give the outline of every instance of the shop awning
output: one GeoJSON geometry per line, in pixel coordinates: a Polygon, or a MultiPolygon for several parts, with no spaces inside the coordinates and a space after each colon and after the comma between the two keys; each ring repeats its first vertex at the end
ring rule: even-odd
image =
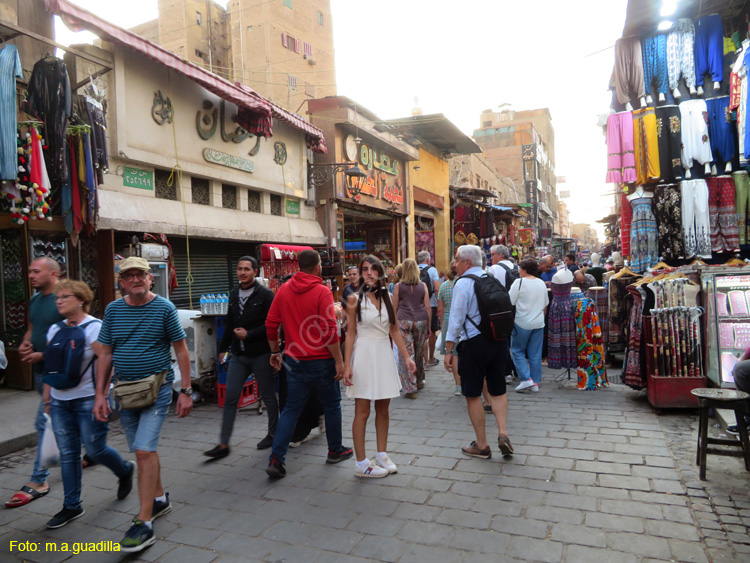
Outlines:
{"type": "Polygon", "coordinates": [[[277,244],[263,244],[261,247],[261,261],[297,261],[299,254],[300,253],[305,250],[312,250],[312,248],[308,246],[278,245],[277,244]]]}
{"type": "Polygon", "coordinates": [[[46,10],[60,16],[66,25],[74,31],[88,30],[105,40],[121,45],[157,62],[178,73],[184,75],[215,95],[238,106],[238,124],[250,133],[265,137],[272,136],[273,117],[306,133],[307,146],[313,151],[323,153],[327,151],[322,131],[303,120],[300,116],[286,111],[267,100],[245,85],[231,82],[130,31],[121,28],[102,19],[88,11],[65,0],[45,0],[46,10]]]}

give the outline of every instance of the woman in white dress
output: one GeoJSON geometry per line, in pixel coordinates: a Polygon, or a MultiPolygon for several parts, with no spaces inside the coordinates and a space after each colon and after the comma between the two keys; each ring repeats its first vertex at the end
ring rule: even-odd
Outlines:
{"type": "Polygon", "coordinates": [[[383,477],[397,472],[397,468],[386,453],[389,424],[389,400],[400,395],[400,380],[393,356],[390,339],[396,344],[401,354],[407,358],[407,367],[413,374],[417,367],[406,351],[386,285],[386,279],[381,262],[375,256],[369,255],[360,264],[360,290],[358,294],[350,295],[347,302],[348,328],[345,351],[345,368],[343,380],[347,388],[347,396],[355,399],[355,414],[353,424],[353,439],[356,458],[355,476],[367,478],[383,477]],[[371,401],[375,401],[375,422],[378,453],[372,461],[365,455],[365,435],[367,422],[370,414],[371,401]]]}

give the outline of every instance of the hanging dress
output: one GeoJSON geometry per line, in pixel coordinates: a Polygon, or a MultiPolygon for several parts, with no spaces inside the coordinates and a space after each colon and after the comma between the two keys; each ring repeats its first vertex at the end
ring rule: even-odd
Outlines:
{"type": "Polygon", "coordinates": [[[631,223],[630,240],[630,268],[637,273],[642,272],[658,262],[658,231],[656,221],[652,210],[650,197],[641,196],[630,202],[633,214],[631,223]]]}
{"type": "Polygon", "coordinates": [[[646,299],[646,293],[644,288],[640,286],[629,285],[626,290],[633,296],[633,305],[630,314],[630,321],[629,340],[624,363],[623,372],[623,383],[634,389],[638,390],[646,387],[645,372],[645,356],[642,349],[643,319],[644,304],[646,299]]]}
{"type": "Polygon", "coordinates": [[[594,390],[600,388],[608,387],[601,330],[593,301],[587,297],[575,302],[575,312],[577,355],[577,371],[578,381],[577,385],[579,390],[594,390]]]}
{"type": "Polygon", "coordinates": [[[16,45],[7,44],[0,51],[0,180],[6,180],[15,181],[18,174],[17,163],[17,144],[16,140],[17,130],[16,85],[16,78],[23,78],[22,66],[16,45]]]}
{"type": "Polygon", "coordinates": [[[550,286],[553,296],[552,302],[550,306],[549,317],[548,342],[548,367],[552,369],[561,369],[576,368],[577,364],[576,357],[576,329],[574,315],[574,305],[570,292],[574,282],[570,282],[566,284],[558,284],[551,281],[550,286]]]}
{"type": "Polygon", "coordinates": [[[658,247],[664,260],[670,261],[675,260],[685,255],[681,210],[681,192],[678,184],[662,184],[655,187],[652,203],[653,211],[657,223],[658,239],[658,247]]]}

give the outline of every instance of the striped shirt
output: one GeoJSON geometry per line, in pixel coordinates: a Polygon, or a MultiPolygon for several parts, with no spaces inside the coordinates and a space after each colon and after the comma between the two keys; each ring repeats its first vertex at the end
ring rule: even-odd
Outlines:
{"type": "Polygon", "coordinates": [[[142,306],[130,306],[122,298],[109,304],[105,311],[103,323],[98,338],[98,342],[112,348],[112,359],[117,379],[126,381],[141,379],[168,369],[167,382],[173,382],[174,374],[171,365],[171,344],[187,337],[181,326],[176,307],[169,301],[157,295],[153,300],[142,306]]]}
{"type": "Polygon", "coordinates": [[[18,174],[17,131],[16,85],[16,78],[23,78],[22,66],[19,54],[16,46],[7,44],[0,51],[0,180],[15,180],[18,174]]]}

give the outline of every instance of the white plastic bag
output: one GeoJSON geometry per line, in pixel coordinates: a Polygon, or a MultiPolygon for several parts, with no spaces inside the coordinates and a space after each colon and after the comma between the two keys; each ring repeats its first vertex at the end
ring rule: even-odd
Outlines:
{"type": "Polygon", "coordinates": [[[5,347],[4,343],[0,340],[0,370],[3,370],[7,368],[8,363],[7,358],[5,352],[5,347]]]}
{"type": "Polygon", "coordinates": [[[40,464],[42,467],[49,468],[59,466],[60,462],[60,453],[57,446],[50,416],[46,413],[44,413],[45,421],[45,427],[41,445],[40,458],[40,464]]]}

